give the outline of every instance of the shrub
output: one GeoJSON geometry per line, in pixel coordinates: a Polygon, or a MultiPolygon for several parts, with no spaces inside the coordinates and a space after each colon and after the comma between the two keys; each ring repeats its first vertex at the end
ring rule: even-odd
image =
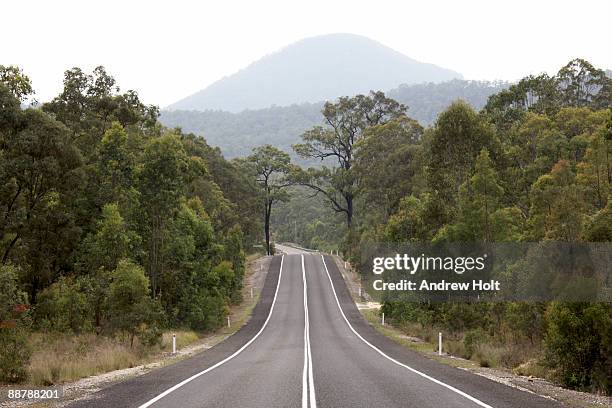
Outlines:
{"type": "Polygon", "coordinates": [[[40,293],[37,299],[35,318],[36,323],[41,328],[64,332],[72,332],[77,333],[90,330],[92,327],[92,313],[90,304],[83,290],[79,281],[73,281],[72,279],[62,277],[57,281],[40,293]]]}
{"type": "Polygon", "coordinates": [[[11,328],[3,328],[0,329],[0,350],[3,350],[0,354],[0,381],[10,383],[19,382],[27,378],[27,365],[32,354],[27,342],[27,330],[19,327],[11,328]]]}
{"type": "Polygon", "coordinates": [[[546,311],[547,329],[545,339],[546,362],[548,366],[557,370],[561,382],[567,387],[582,389],[599,389],[608,393],[612,392],[612,359],[611,355],[612,347],[612,306],[608,304],[564,303],[552,303],[546,311]]]}
{"type": "Polygon", "coordinates": [[[128,260],[121,260],[112,275],[112,280],[109,290],[108,307],[110,314],[110,327],[112,331],[119,331],[128,334],[130,341],[130,346],[133,346],[134,338],[137,336],[148,344],[153,344],[161,340],[161,328],[164,318],[162,307],[157,299],[151,299],[149,295],[149,280],[146,276],[142,267],[128,260]]]}
{"type": "Polygon", "coordinates": [[[465,358],[471,358],[478,346],[484,343],[488,340],[489,336],[481,329],[479,328],[468,331],[465,335],[463,341],[465,349],[465,358]]]}
{"type": "Polygon", "coordinates": [[[18,289],[17,282],[17,268],[10,265],[1,265],[0,271],[0,381],[12,383],[23,380],[27,377],[26,366],[28,364],[31,352],[27,342],[27,336],[29,325],[28,307],[26,294],[18,289]]]}
{"type": "Polygon", "coordinates": [[[200,289],[184,300],[185,303],[181,305],[181,309],[184,310],[185,316],[184,320],[193,330],[211,330],[219,327],[223,324],[223,320],[228,311],[225,300],[221,295],[212,293],[205,289],[200,289]]]}

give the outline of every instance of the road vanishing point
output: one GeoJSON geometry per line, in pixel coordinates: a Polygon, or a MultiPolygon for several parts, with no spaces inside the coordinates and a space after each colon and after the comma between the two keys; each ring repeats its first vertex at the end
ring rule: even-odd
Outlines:
{"type": "Polygon", "coordinates": [[[74,402],[69,407],[199,408],[286,407],[316,408],[399,407],[433,408],[448,407],[562,407],[559,403],[429,359],[378,333],[361,315],[352,299],[334,257],[282,247],[285,254],[272,257],[261,295],[250,320],[236,333],[217,345],[190,358],[110,386],[98,392],[88,399],[74,402]]]}

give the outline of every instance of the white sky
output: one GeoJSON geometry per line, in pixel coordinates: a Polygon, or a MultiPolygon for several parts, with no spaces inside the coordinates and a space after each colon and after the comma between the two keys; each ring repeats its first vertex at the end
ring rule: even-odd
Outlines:
{"type": "Polygon", "coordinates": [[[586,58],[598,67],[612,69],[610,18],[612,5],[609,0],[551,1],[545,0],[469,1],[445,0],[401,1],[377,0],[360,1],[308,0],[193,1],[167,0],[162,2],[126,0],[86,1],[14,1],[3,2],[0,18],[0,65],[18,64],[31,78],[39,101],[47,101],[60,92],[63,70],[77,65],[88,70],[103,64],[124,90],[136,89],[144,102],[165,106],[201,89],[211,83],[288,44],[306,37],[337,32],[347,32],[367,36],[420,61],[432,63],[461,72],[468,79],[497,79],[514,80],[531,73],[555,72],[573,57],[586,58]]]}

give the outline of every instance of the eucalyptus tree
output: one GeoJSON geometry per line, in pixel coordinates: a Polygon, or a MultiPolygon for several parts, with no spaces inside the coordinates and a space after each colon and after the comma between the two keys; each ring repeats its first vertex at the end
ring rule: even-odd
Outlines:
{"type": "Polygon", "coordinates": [[[346,221],[349,233],[352,229],[354,210],[354,201],[358,193],[358,175],[353,168],[358,147],[358,143],[364,136],[364,131],[369,128],[389,121],[402,116],[406,113],[407,108],[393,99],[386,97],[383,92],[372,92],[368,95],[358,95],[354,97],[341,97],[336,103],[326,102],[322,110],[325,126],[316,126],[305,132],[302,136],[304,143],[293,145],[294,150],[302,157],[324,161],[328,159],[338,165],[333,167],[323,166],[319,168],[311,168],[298,174],[296,178],[297,183],[311,188],[318,194],[323,194],[333,209],[346,215],[346,221]]]}
{"type": "Polygon", "coordinates": [[[288,200],[288,195],[285,189],[291,184],[288,177],[291,172],[292,168],[289,155],[275,147],[268,145],[264,145],[253,149],[252,153],[247,159],[246,165],[253,171],[257,182],[261,187],[264,201],[264,226],[266,245],[266,251],[269,256],[272,252],[270,242],[270,218],[273,206],[275,203],[288,200]]]}

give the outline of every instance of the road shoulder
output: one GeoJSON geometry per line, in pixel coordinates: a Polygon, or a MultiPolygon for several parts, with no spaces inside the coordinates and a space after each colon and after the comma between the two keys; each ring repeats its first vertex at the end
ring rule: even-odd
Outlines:
{"type": "Polygon", "coordinates": [[[446,354],[439,356],[435,350],[436,346],[416,337],[408,336],[400,330],[390,325],[382,325],[379,316],[378,311],[380,304],[371,301],[365,292],[361,298],[359,292],[359,275],[338,257],[333,256],[334,264],[342,277],[352,300],[356,308],[367,323],[380,334],[409,350],[433,361],[477,375],[500,384],[542,397],[546,399],[557,401],[569,407],[576,408],[612,407],[612,398],[605,396],[565,389],[554,384],[544,379],[518,375],[510,371],[496,368],[480,367],[476,362],[446,354]]]}
{"type": "Polygon", "coordinates": [[[95,401],[104,401],[107,395],[111,395],[125,388],[125,384],[142,382],[147,378],[167,378],[171,381],[155,381],[153,392],[147,392],[148,395],[163,391],[163,383],[174,381],[182,376],[188,377],[189,372],[206,368],[206,364],[212,365],[248,341],[261,326],[269,310],[278,276],[280,260],[273,262],[274,257],[259,257],[248,263],[243,290],[243,302],[232,307],[230,311],[231,326],[222,328],[201,338],[188,346],[178,350],[176,355],[166,352],[156,356],[144,364],[129,368],[117,370],[59,385],[63,390],[63,396],[60,401],[47,402],[27,401],[13,402],[9,405],[0,402],[0,406],[56,407],[71,406],[134,406],[112,398],[114,403],[99,405],[95,401]],[[270,267],[277,268],[272,273],[268,273],[270,267]]]}

